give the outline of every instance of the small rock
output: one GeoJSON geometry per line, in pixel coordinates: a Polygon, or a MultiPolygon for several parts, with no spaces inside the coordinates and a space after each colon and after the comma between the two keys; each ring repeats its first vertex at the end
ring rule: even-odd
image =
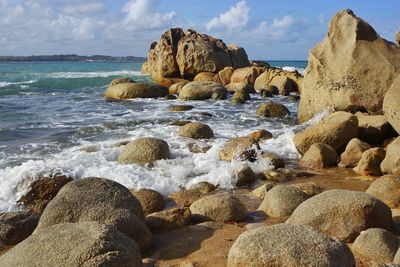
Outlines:
{"type": "Polygon", "coordinates": [[[19,211],[15,212],[5,212],[0,214],[0,249],[4,245],[10,246],[11,245],[15,245],[19,243],[25,239],[30,236],[35,229],[39,221],[39,217],[34,213],[30,211],[19,211]]]}
{"type": "Polygon", "coordinates": [[[367,150],[363,153],[361,158],[358,164],[353,170],[364,176],[378,176],[382,175],[382,173],[380,167],[381,162],[384,160],[385,156],[386,153],[384,149],[380,148],[372,148],[367,150]]]}
{"type": "Polygon", "coordinates": [[[214,133],[213,132],[209,126],[205,124],[197,122],[192,122],[183,126],[179,129],[178,135],[182,137],[186,137],[196,139],[209,139],[214,137],[214,133]]]}
{"type": "Polygon", "coordinates": [[[340,161],[338,165],[340,167],[356,167],[361,158],[363,153],[367,150],[371,148],[371,146],[357,138],[354,138],[350,140],[350,141],[347,145],[345,151],[341,154],[340,161]]]}
{"type": "Polygon", "coordinates": [[[246,100],[250,100],[250,95],[247,93],[239,92],[235,92],[232,97],[231,102],[234,104],[242,104],[246,102],[246,100]]]}
{"type": "Polygon", "coordinates": [[[275,169],[284,168],[285,166],[285,161],[276,154],[272,152],[263,152],[261,156],[262,156],[263,159],[267,159],[267,160],[271,161],[272,164],[275,169]]]}
{"type": "Polygon", "coordinates": [[[304,201],[309,198],[309,195],[304,192],[300,189],[296,187],[289,185],[277,185],[267,192],[259,208],[267,214],[272,217],[286,217],[290,216],[295,209],[304,201]]]}
{"type": "Polygon", "coordinates": [[[168,198],[169,198],[175,202],[178,206],[189,206],[194,202],[203,196],[205,195],[201,192],[195,189],[191,189],[189,190],[184,190],[170,193],[168,196],[168,198]]]}
{"type": "Polygon", "coordinates": [[[292,180],[292,177],[286,175],[279,171],[272,170],[269,170],[262,172],[262,176],[266,179],[262,179],[265,180],[277,182],[286,182],[292,180]]]}
{"type": "Polygon", "coordinates": [[[146,220],[146,224],[152,232],[158,232],[167,231],[179,228],[189,224],[191,214],[189,208],[185,207],[177,207],[179,208],[174,208],[154,213],[147,216],[146,220]]]}
{"type": "Polygon", "coordinates": [[[140,138],[131,142],[127,145],[125,147],[119,156],[118,162],[123,164],[140,163],[140,164],[151,163],[158,160],[171,158],[171,154],[170,152],[168,143],[160,139],[152,138],[140,138]]]}
{"type": "Polygon", "coordinates": [[[106,99],[114,99],[121,100],[125,99],[142,98],[149,98],[164,97],[169,93],[168,88],[159,85],[148,83],[119,83],[119,84],[108,87],[104,95],[106,99]]]}
{"type": "Polygon", "coordinates": [[[267,192],[275,186],[275,182],[268,181],[262,185],[258,187],[252,191],[251,192],[253,195],[261,199],[265,199],[264,198],[267,192]]]}
{"type": "Polygon", "coordinates": [[[238,137],[230,140],[226,142],[219,152],[219,156],[221,160],[229,161],[236,160],[244,160],[255,161],[257,157],[257,152],[260,148],[257,141],[251,137],[238,137]]]}
{"type": "Polygon", "coordinates": [[[178,121],[174,121],[168,124],[171,126],[183,126],[187,124],[191,123],[191,121],[181,120],[176,120],[178,121]]]}
{"type": "Polygon", "coordinates": [[[203,221],[212,220],[218,222],[238,222],[244,220],[247,214],[247,211],[245,207],[234,195],[226,193],[220,193],[212,195],[205,196],[197,200],[190,206],[190,210],[195,221],[203,221]]]}
{"type": "Polygon", "coordinates": [[[282,117],[287,115],[290,113],[288,109],[283,105],[278,103],[270,102],[268,103],[264,103],[260,105],[256,112],[256,115],[262,117],[282,117]]]}
{"type": "Polygon", "coordinates": [[[168,100],[174,100],[178,98],[176,96],[172,94],[169,94],[165,96],[165,99],[168,100]]]}
{"type": "Polygon", "coordinates": [[[323,188],[318,184],[314,182],[303,182],[305,183],[293,184],[291,185],[300,189],[304,192],[311,197],[323,192],[323,188]]]}
{"type": "Polygon", "coordinates": [[[400,177],[395,176],[391,175],[386,175],[377,179],[371,183],[366,192],[367,193],[379,199],[391,208],[396,208],[400,207],[400,177]]]}
{"type": "Polygon", "coordinates": [[[212,147],[208,145],[202,146],[198,144],[193,143],[189,143],[187,146],[190,152],[197,154],[198,153],[205,153],[212,147]]]}
{"type": "Polygon", "coordinates": [[[320,169],[332,167],[336,165],[337,161],[337,154],[335,150],[331,146],[321,143],[316,143],[310,146],[310,147],[301,159],[299,163],[301,167],[305,168],[316,169],[320,169]]]}
{"type": "Polygon", "coordinates": [[[252,169],[247,165],[242,165],[240,168],[235,171],[235,174],[237,179],[236,186],[239,186],[248,185],[252,183],[256,180],[256,176],[252,169]]]}
{"type": "MultiPolygon", "coordinates": [[[[273,96],[275,93],[272,92],[273,90],[275,92],[278,92],[278,89],[275,87],[273,87],[274,88],[269,88],[271,89],[269,90],[267,89],[261,89],[259,92],[260,96],[264,97],[265,98],[269,98],[273,97],[273,96]],[[271,91],[270,90],[272,90],[272,91],[271,91]]],[[[279,94],[277,93],[275,94],[279,94]]]]}
{"type": "Polygon", "coordinates": [[[206,194],[215,190],[216,190],[217,187],[214,185],[207,182],[201,182],[194,184],[188,189],[192,190],[196,190],[204,194],[206,194]]]}
{"type": "Polygon", "coordinates": [[[273,137],[272,133],[269,132],[269,131],[262,129],[263,130],[258,130],[253,132],[248,135],[253,138],[257,141],[272,139],[273,137]]]}
{"type": "Polygon", "coordinates": [[[133,196],[137,198],[141,205],[145,214],[148,214],[160,211],[164,209],[165,205],[165,201],[163,197],[159,192],[149,189],[142,189],[138,190],[130,190],[133,196]]]}
{"type": "Polygon", "coordinates": [[[172,112],[179,112],[192,110],[195,107],[191,105],[173,105],[169,107],[169,111],[172,112]]]}

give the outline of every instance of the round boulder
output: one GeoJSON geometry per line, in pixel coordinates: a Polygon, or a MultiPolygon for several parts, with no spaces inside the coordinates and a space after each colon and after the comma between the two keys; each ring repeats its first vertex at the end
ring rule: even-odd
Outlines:
{"type": "Polygon", "coordinates": [[[121,83],[134,83],[136,82],[127,77],[121,77],[119,78],[113,79],[109,85],[109,86],[113,86],[121,83]]]}
{"type": "Polygon", "coordinates": [[[390,208],[382,202],[366,193],[362,192],[338,189],[326,191],[308,199],[301,204],[296,208],[291,216],[286,222],[290,224],[301,224],[308,225],[329,236],[337,238],[342,241],[351,242],[364,230],[375,227],[390,230],[392,222],[392,217],[390,208]]]}
{"type": "Polygon", "coordinates": [[[262,267],[291,266],[330,266],[353,267],[355,264],[354,258],[350,250],[346,244],[322,235],[310,227],[302,225],[279,224],[271,226],[261,226],[243,233],[239,236],[229,251],[227,265],[229,267],[239,267],[243,266],[262,267]]]}
{"type": "Polygon", "coordinates": [[[216,74],[212,72],[202,72],[198,73],[194,78],[193,81],[214,81],[214,77],[216,74]]]}
{"type": "Polygon", "coordinates": [[[90,221],[91,222],[71,223],[63,223],[51,226],[36,233],[25,240],[10,250],[0,258],[0,266],[16,267],[25,266],[118,266],[135,267],[142,266],[141,256],[137,244],[133,240],[114,228],[98,222],[90,221]]]}
{"type": "Polygon", "coordinates": [[[305,168],[316,169],[320,169],[332,167],[336,165],[337,161],[337,154],[335,150],[331,146],[321,143],[316,143],[311,146],[303,156],[299,162],[301,166],[305,168]]]}
{"type": "Polygon", "coordinates": [[[259,208],[267,214],[272,217],[286,217],[290,216],[297,207],[309,197],[304,191],[296,187],[289,185],[277,185],[268,191],[265,196],[259,208]]]}
{"type": "Polygon", "coordinates": [[[347,145],[345,150],[341,155],[339,165],[339,167],[356,167],[361,158],[363,153],[372,147],[369,144],[364,142],[357,138],[354,138],[350,140],[350,141],[347,145]]]}
{"type": "Polygon", "coordinates": [[[386,151],[386,155],[380,166],[382,172],[386,174],[400,175],[400,137],[397,137],[394,141],[389,144],[386,151]]]}
{"type": "Polygon", "coordinates": [[[226,99],[227,91],[225,87],[219,83],[214,82],[210,81],[193,81],[195,82],[190,82],[186,84],[182,88],[179,93],[179,99],[184,100],[204,100],[213,98],[214,100],[217,94],[220,99],[226,99]]]}
{"type": "Polygon", "coordinates": [[[96,221],[101,222],[116,228],[129,237],[136,241],[139,247],[142,251],[149,247],[152,242],[152,234],[144,224],[144,214],[140,202],[132,195],[128,189],[116,182],[106,179],[91,177],[71,182],[64,186],[57,195],[47,206],[43,212],[35,232],[48,228],[53,225],[63,223],[74,223],[92,221],[96,221]]]}
{"type": "Polygon", "coordinates": [[[118,158],[118,162],[123,164],[140,163],[140,164],[151,163],[158,160],[171,158],[171,154],[170,152],[168,143],[162,140],[154,138],[140,138],[131,142],[126,145],[121,153],[118,158]]]}
{"type": "Polygon", "coordinates": [[[202,123],[196,122],[192,122],[183,126],[179,129],[178,135],[182,137],[186,137],[196,139],[209,139],[214,137],[214,134],[211,128],[207,125],[202,123]]]}
{"type": "Polygon", "coordinates": [[[353,170],[364,176],[378,176],[382,175],[382,173],[380,167],[382,161],[384,160],[386,152],[384,149],[377,147],[376,148],[372,148],[367,150],[363,153],[361,158],[358,164],[353,170]]]}
{"type": "Polygon", "coordinates": [[[130,190],[131,194],[135,197],[137,198],[141,205],[145,214],[148,214],[160,211],[164,209],[165,205],[165,201],[162,195],[158,192],[154,190],[148,189],[142,189],[138,190],[130,190]]]}
{"type": "Polygon", "coordinates": [[[400,205],[400,177],[391,175],[386,175],[377,179],[371,183],[366,192],[367,193],[379,199],[391,208],[398,208],[400,205]]]}
{"type": "Polygon", "coordinates": [[[250,137],[238,137],[230,140],[226,142],[219,152],[219,156],[221,160],[229,161],[236,160],[244,160],[255,161],[257,157],[257,150],[260,150],[260,147],[258,143],[254,138],[250,137]]]}
{"type": "Polygon", "coordinates": [[[288,109],[283,105],[278,103],[270,102],[268,103],[264,103],[260,105],[256,112],[256,115],[262,117],[282,117],[287,115],[290,113],[288,109]]]}
{"type": "Polygon", "coordinates": [[[247,210],[241,201],[231,194],[225,193],[218,193],[213,195],[205,196],[196,201],[190,206],[190,210],[194,219],[198,221],[206,221],[210,220],[218,222],[238,222],[244,220],[247,214],[247,210]]]}
{"type": "Polygon", "coordinates": [[[120,100],[124,99],[143,98],[149,98],[164,97],[169,93],[168,88],[159,85],[148,83],[119,83],[108,87],[104,95],[106,99],[115,99],[120,100]]]}
{"type": "Polygon", "coordinates": [[[259,130],[258,130],[251,133],[248,135],[258,141],[262,140],[266,140],[274,138],[273,137],[272,133],[269,132],[269,131],[263,129],[259,130]]]}

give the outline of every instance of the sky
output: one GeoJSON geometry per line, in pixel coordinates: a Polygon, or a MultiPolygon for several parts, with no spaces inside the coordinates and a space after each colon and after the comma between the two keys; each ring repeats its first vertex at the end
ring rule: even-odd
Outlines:
{"type": "Polygon", "coordinates": [[[0,55],[23,55],[68,54],[92,55],[97,54],[117,56],[146,56],[151,42],[158,40],[161,34],[171,27],[188,28],[220,38],[227,44],[234,43],[245,48],[250,59],[265,59],[296,60],[307,59],[309,49],[322,40],[327,31],[329,19],[342,9],[349,8],[358,16],[370,23],[381,36],[393,42],[395,34],[400,28],[400,0],[333,0],[329,1],[313,0],[294,1],[246,0],[79,0],[0,0],[0,55]]]}

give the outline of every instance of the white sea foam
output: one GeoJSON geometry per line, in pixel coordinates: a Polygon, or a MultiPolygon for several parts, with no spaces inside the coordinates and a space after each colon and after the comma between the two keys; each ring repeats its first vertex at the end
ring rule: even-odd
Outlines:
{"type": "Polygon", "coordinates": [[[27,84],[31,84],[32,83],[37,82],[37,80],[28,80],[28,81],[12,82],[0,82],[0,88],[5,87],[12,85],[22,85],[22,86],[27,84]]]}
{"type": "Polygon", "coordinates": [[[130,77],[137,76],[146,76],[139,71],[120,70],[122,71],[101,71],[95,72],[97,71],[91,72],[55,72],[48,75],[49,77],[54,78],[66,78],[70,79],[81,78],[93,78],[100,77],[121,76],[126,76],[130,77]]]}
{"type": "Polygon", "coordinates": [[[283,69],[283,70],[291,72],[297,71],[301,74],[303,75],[304,73],[305,68],[304,70],[304,68],[300,68],[291,66],[285,66],[281,68],[283,69]]]}

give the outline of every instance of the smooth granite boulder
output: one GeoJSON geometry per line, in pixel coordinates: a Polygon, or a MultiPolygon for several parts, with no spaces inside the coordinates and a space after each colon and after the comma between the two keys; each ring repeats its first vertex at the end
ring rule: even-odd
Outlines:
{"type": "Polygon", "coordinates": [[[170,152],[168,143],[160,139],[152,138],[140,138],[131,142],[126,145],[121,153],[118,158],[118,162],[124,164],[128,164],[137,163],[141,164],[148,163],[152,163],[155,161],[163,159],[168,159],[172,157],[170,152]]]}

